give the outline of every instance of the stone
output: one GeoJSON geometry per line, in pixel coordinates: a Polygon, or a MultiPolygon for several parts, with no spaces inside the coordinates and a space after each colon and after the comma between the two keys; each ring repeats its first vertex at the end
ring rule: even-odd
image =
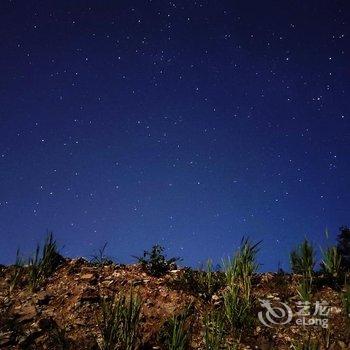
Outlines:
{"type": "Polygon", "coordinates": [[[18,321],[21,323],[23,323],[31,321],[37,316],[37,311],[34,305],[26,305],[22,307],[21,307],[17,313],[18,317],[18,321]]]}
{"type": "Polygon", "coordinates": [[[0,348],[4,348],[12,344],[13,340],[13,333],[11,332],[6,332],[4,333],[0,333],[0,348]]]}
{"type": "Polygon", "coordinates": [[[43,305],[47,305],[52,298],[52,295],[49,294],[44,291],[41,291],[36,294],[36,303],[41,306],[43,305]]]}
{"type": "Polygon", "coordinates": [[[87,273],[85,274],[84,274],[81,276],[80,277],[81,280],[85,280],[89,281],[94,279],[95,277],[95,275],[91,273],[87,273]]]}

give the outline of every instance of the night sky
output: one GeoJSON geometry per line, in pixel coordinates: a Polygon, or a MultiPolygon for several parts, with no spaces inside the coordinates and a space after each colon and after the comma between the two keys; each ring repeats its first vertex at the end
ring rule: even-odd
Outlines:
{"type": "Polygon", "coordinates": [[[243,235],[263,241],[259,257],[263,270],[275,270],[280,262],[283,268],[288,268],[288,252],[306,236],[318,246],[326,244],[324,232],[327,227],[330,233],[329,243],[333,243],[340,225],[350,224],[350,106],[349,1],[140,1],[14,1],[2,0],[0,7],[0,263],[13,263],[18,246],[26,254],[32,251],[36,243],[44,238],[46,230],[53,230],[64,255],[88,257],[108,240],[107,253],[120,262],[129,262],[156,243],[166,246],[169,255],[182,256],[184,265],[197,266],[210,257],[217,263],[236,249],[243,235]]]}

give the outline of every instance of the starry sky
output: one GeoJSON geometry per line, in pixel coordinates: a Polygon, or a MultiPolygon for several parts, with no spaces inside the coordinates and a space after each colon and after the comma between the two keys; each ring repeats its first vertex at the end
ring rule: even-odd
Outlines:
{"type": "Polygon", "coordinates": [[[329,228],[331,243],[335,239],[339,226],[349,224],[350,180],[350,79],[349,2],[320,0],[268,1],[225,0],[209,1],[120,0],[30,1],[2,0],[0,7],[0,263],[13,263],[17,247],[28,254],[49,229],[53,231],[64,254],[71,256],[89,256],[107,241],[107,254],[121,262],[129,262],[155,243],[166,246],[169,256],[181,256],[185,265],[197,266],[210,257],[217,263],[236,249],[243,235],[263,241],[259,257],[263,270],[275,270],[279,264],[288,269],[288,252],[306,236],[317,246],[327,244],[323,230],[329,228]]]}

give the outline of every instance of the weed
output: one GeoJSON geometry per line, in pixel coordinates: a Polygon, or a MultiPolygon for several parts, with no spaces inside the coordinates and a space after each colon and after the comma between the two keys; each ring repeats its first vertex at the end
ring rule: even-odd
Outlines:
{"type": "Polygon", "coordinates": [[[292,349],[295,350],[321,350],[321,346],[319,342],[315,340],[314,340],[309,337],[308,339],[300,342],[298,342],[292,345],[292,349]]]}
{"type": "Polygon", "coordinates": [[[173,264],[180,260],[180,258],[175,258],[167,259],[163,252],[165,248],[159,245],[154,245],[151,249],[151,251],[144,251],[143,257],[136,257],[138,261],[149,274],[153,276],[159,277],[165,275],[171,268],[173,264]]]}
{"type": "Polygon", "coordinates": [[[229,287],[227,291],[223,294],[224,300],[224,311],[227,322],[232,330],[237,330],[239,335],[243,329],[249,328],[253,325],[252,310],[252,304],[251,300],[241,296],[240,293],[240,289],[238,285],[229,287]]]}
{"type": "Polygon", "coordinates": [[[305,275],[307,276],[302,276],[301,280],[298,285],[297,290],[297,292],[301,300],[305,302],[309,302],[311,300],[312,294],[312,290],[313,280],[312,276],[309,276],[305,275]]]}
{"type": "Polygon", "coordinates": [[[198,272],[197,277],[197,288],[198,292],[204,299],[208,300],[223,286],[223,282],[222,273],[219,271],[214,271],[212,260],[208,258],[205,269],[198,272]]]}
{"type": "Polygon", "coordinates": [[[224,265],[226,280],[227,285],[233,288],[233,286],[239,284],[245,298],[248,300],[250,299],[251,289],[251,281],[253,276],[257,271],[259,265],[257,264],[256,260],[256,256],[258,252],[259,248],[258,248],[261,242],[254,244],[247,238],[243,238],[241,243],[241,247],[232,260],[230,259],[224,261],[224,265]]]}
{"type": "Polygon", "coordinates": [[[133,350],[136,346],[138,338],[138,330],[141,312],[141,300],[136,296],[134,296],[132,290],[128,296],[124,294],[120,295],[117,299],[110,301],[103,299],[101,302],[101,315],[98,321],[98,325],[101,335],[100,350],[133,350]]]}
{"type": "Polygon", "coordinates": [[[339,277],[341,271],[341,267],[342,257],[337,247],[333,246],[334,247],[329,247],[326,251],[322,251],[323,255],[323,259],[321,263],[321,267],[323,271],[323,272],[332,277],[339,277]]]}
{"type": "Polygon", "coordinates": [[[238,337],[239,342],[243,329],[248,328],[253,324],[252,311],[253,302],[251,294],[252,284],[252,278],[258,269],[258,265],[256,261],[256,256],[258,252],[258,247],[260,242],[254,244],[247,238],[243,238],[241,244],[240,250],[237,252],[232,260],[228,259],[224,264],[227,287],[227,289],[224,294],[224,310],[226,319],[231,329],[236,331],[238,337]]]}
{"type": "Polygon", "coordinates": [[[341,295],[342,302],[343,308],[343,312],[345,319],[345,330],[347,338],[350,339],[350,285],[346,285],[341,295]]]}
{"type": "Polygon", "coordinates": [[[296,249],[292,251],[290,255],[292,271],[297,274],[301,274],[302,277],[298,286],[297,289],[298,294],[303,301],[310,301],[312,295],[313,281],[314,270],[315,262],[315,255],[313,246],[305,239],[296,249]]]}
{"type": "Polygon", "coordinates": [[[243,330],[251,327],[253,323],[252,312],[253,303],[254,301],[251,294],[252,284],[252,277],[257,272],[258,266],[256,260],[256,256],[258,252],[258,247],[261,242],[254,244],[247,238],[242,238],[241,247],[232,260],[227,260],[224,264],[227,288],[223,295],[224,299],[224,311],[227,322],[231,330],[236,332],[235,336],[239,342],[243,330]]]}
{"type": "Polygon", "coordinates": [[[190,304],[179,314],[174,316],[164,324],[163,330],[161,334],[161,338],[165,345],[167,350],[184,350],[188,349],[191,337],[191,324],[189,318],[192,312],[192,305],[190,304]]]}
{"type": "Polygon", "coordinates": [[[309,243],[306,238],[296,249],[291,252],[290,256],[292,271],[297,274],[307,275],[311,276],[313,274],[315,263],[315,255],[313,246],[309,243]]]}
{"type": "Polygon", "coordinates": [[[218,350],[222,349],[222,347],[225,341],[225,325],[223,317],[220,312],[214,311],[205,316],[204,321],[204,342],[206,350],[218,350]]]}
{"type": "Polygon", "coordinates": [[[99,267],[101,267],[105,265],[109,265],[113,263],[111,259],[105,255],[106,248],[108,244],[106,241],[102,248],[99,248],[97,252],[92,255],[91,258],[90,263],[91,263],[99,267]]]}
{"type": "Polygon", "coordinates": [[[62,350],[66,350],[70,349],[70,342],[67,336],[67,331],[65,327],[60,327],[57,323],[53,321],[48,330],[49,331],[50,341],[55,348],[56,349],[62,350]]]}
{"type": "Polygon", "coordinates": [[[29,283],[31,287],[32,291],[36,291],[47,277],[51,276],[52,274],[57,268],[63,259],[58,251],[56,242],[53,238],[52,233],[49,233],[41,251],[39,243],[37,246],[36,250],[32,258],[30,258],[28,263],[29,267],[29,283]]]}
{"type": "Polygon", "coordinates": [[[211,260],[208,260],[205,270],[196,271],[189,268],[184,269],[181,273],[177,275],[175,279],[170,282],[170,286],[193,293],[197,294],[205,300],[210,300],[213,295],[223,286],[223,274],[219,271],[214,271],[211,260]]]}
{"type": "Polygon", "coordinates": [[[11,293],[16,287],[21,279],[22,275],[23,275],[24,263],[21,257],[20,258],[20,253],[19,248],[16,253],[16,258],[12,273],[10,274],[9,287],[9,292],[11,293]]]}

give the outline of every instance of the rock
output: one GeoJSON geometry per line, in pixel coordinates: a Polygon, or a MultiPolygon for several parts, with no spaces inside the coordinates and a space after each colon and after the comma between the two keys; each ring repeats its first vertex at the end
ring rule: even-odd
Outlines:
{"type": "Polygon", "coordinates": [[[21,349],[27,349],[34,344],[36,339],[42,335],[42,331],[33,331],[27,335],[21,336],[18,341],[18,345],[19,345],[21,349]]]}
{"type": "Polygon", "coordinates": [[[107,287],[107,288],[111,286],[114,282],[113,280],[104,280],[106,281],[102,281],[101,284],[106,287],[107,287]]]}
{"type": "Polygon", "coordinates": [[[11,332],[8,332],[4,333],[0,333],[0,348],[4,348],[12,344],[13,342],[13,333],[11,332]]]}
{"type": "Polygon", "coordinates": [[[95,278],[95,275],[92,273],[87,273],[80,276],[81,281],[82,280],[86,280],[89,281],[95,278]]]}
{"type": "Polygon", "coordinates": [[[343,341],[339,340],[338,343],[339,347],[342,349],[348,349],[347,345],[343,341]]]}
{"type": "Polygon", "coordinates": [[[100,296],[97,290],[93,288],[87,288],[86,290],[85,288],[79,297],[79,301],[82,302],[88,302],[92,303],[97,302],[100,300],[100,296]]]}
{"type": "Polygon", "coordinates": [[[41,330],[49,330],[54,328],[57,327],[57,323],[55,322],[53,318],[49,317],[45,317],[47,318],[41,318],[37,323],[38,328],[41,330]]]}
{"type": "Polygon", "coordinates": [[[31,321],[37,316],[37,311],[34,305],[26,305],[22,307],[21,307],[17,313],[18,317],[18,322],[23,323],[31,321]]]}
{"type": "Polygon", "coordinates": [[[334,306],[330,308],[330,313],[333,314],[341,314],[343,310],[343,309],[339,307],[334,306]]]}
{"type": "Polygon", "coordinates": [[[43,305],[47,305],[52,298],[52,295],[49,294],[44,291],[43,291],[36,293],[36,303],[41,306],[43,305]]]}

